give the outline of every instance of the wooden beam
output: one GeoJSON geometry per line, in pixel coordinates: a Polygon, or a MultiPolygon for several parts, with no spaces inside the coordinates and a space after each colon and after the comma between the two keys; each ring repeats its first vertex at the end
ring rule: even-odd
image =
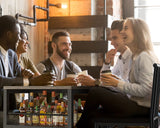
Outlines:
{"type": "Polygon", "coordinates": [[[87,16],[71,16],[55,17],[50,17],[48,24],[49,30],[54,29],[60,29],[75,28],[84,28],[99,27],[107,27],[108,16],[106,15],[91,15],[87,16]]]}
{"type": "Polygon", "coordinates": [[[106,41],[72,41],[72,53],[103,53],[107,52],[108,46],[108,42],[106,41]]]}
{"type": "MultiPolygon", "coordinates": [[[[72,53],[103,53],[107,52],[108,48],[108,42],[106,41],[72,41],[72,53]]],[[[49,55],[53,53],[52,52],[51,42],[48,42],[48,51],[49,55]]]]}

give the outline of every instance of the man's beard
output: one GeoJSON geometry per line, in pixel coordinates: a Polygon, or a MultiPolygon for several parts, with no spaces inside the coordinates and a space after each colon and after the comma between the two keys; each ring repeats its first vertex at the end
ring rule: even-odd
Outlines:
{"type": "Polygon", "coordinates": [[[70,57],[64,55],[60,50],[57,44],[57,50],[56,51],[58,55],[62,58],[66,60],[67,59],[70,57]]]}

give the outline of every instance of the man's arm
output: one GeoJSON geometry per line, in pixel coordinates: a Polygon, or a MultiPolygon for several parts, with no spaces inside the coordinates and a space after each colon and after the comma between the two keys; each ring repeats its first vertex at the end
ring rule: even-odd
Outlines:
{"type": "Polygon", "coordinates": [[[1,76],[0,74],[0,88],[2,88],[4,86],[19,86],[23,85],[23,77],[9,77],[1,76]]]}

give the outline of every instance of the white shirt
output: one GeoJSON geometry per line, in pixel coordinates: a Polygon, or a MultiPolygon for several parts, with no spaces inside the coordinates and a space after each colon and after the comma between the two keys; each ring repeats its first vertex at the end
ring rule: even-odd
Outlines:
{"type": "Polygon", "coordinates": [[[3,58],[3,60],[5,68],[5,76],[7,77],[9,73],[9,68],[8,63],[9,65],[8,53],[4,48],[0,46],[0,50],[2,54],[3,58]]]}
{"type": "Polygon", "coordinates": [[[137,56],[135,60],[133,60],[129,79],[129,82],[127,82],[120,80],[119,81],[117,88],[119,89],[125,93],[130,95],[130,97],[129,98],[134,101],[138,104],[142,106],[150,107],[151,95],[152,90],[153,74],[154,69],[153,66],[154,63],[157,62],[157,58],[154,58],[156,57],[150,55],[146,52],[142,52],[137,56]]]}
{"type": "MultiPolygon", "coordinates": [[[[127,48],[124,53],[123,53],[121,57],[118,57],[117,61],[115,65],[111,71],[112,73],[113,74],[119,77],[119,78],[125,80],[123,81],[128,81],[130,69],[131,69],[132,59],[132,53],[129,48],[127,48]]],[[[110,69],[110,65],[103,64],[101,71],[107,70],[110,69]]]]}

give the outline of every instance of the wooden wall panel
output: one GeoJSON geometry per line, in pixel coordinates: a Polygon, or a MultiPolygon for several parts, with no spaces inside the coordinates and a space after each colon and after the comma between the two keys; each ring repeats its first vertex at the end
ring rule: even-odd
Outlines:
{"type": "Polygon", "coordinates": [[[60,17],[52,17],[50,18],[48,23],[49,25],[48,24],[49,29],[55,29],[59,28],[57,29],[73,28],[84,28],[99,27],[106,27],[107,25],[107,16],[101,15],[96,15],[94,16],[72,16],[66,17],[68,16],[60,17]]]}

